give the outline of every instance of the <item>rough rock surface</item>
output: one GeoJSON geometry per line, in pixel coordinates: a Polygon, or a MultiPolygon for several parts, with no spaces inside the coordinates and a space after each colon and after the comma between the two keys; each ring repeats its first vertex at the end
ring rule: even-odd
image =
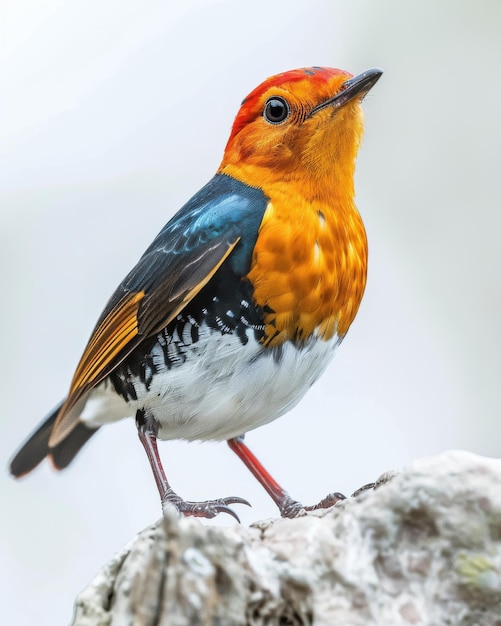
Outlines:
{"type": "Polygon", "coordinates": [[[73,626],[118,625],[207,625],[256,626],[317,624],[350,626],[399,625],[501,626],[501,461],[461,452],[449,452],[434,458],[417,461],[383,486],[341,503],[327,511],[317,512],[292,520],[275,519],[258,522],[248,529],[238,526],[227,528],[210,527],[192,519],[168,518],[143,531],[97,575],[92,584],[77,597],[73,626]]]}

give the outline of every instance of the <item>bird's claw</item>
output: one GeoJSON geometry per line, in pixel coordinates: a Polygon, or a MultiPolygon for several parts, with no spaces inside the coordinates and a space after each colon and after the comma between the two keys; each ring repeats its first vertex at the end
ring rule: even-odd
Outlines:
{"type": "Polygon", "coordinates": [[[353,498],[357,497],[366,491],[375,490],[385,484],[389,482],[398,475],[398,471],[391,470],[384,473],[374,482],[364,485],[355,491],[352,495],[353,498]]]}
{"type": "Polygon", "coordinates": [[[333,506],[339,502],[346,499],[346,496],[339,492],[335,492],[329,494],[319,502],[317,504],[303,507],[307,511],[311,511],[321,509],[325,509],[329,508],[333,506]]]}
{"type": "Polygon", "coordinates": [[[280,513],[283,518],[294,518],[299,516],[305,512],[329,508],[346,498],[343,494],[336,492],[328,495],[315,505],[305,506],[299,502],[294,500],[289,496],[285,497],[279,505],[280,513]]]}
{"type": "Polygon", "coordinates": [[[232,504],[241,504],[251,506],[247,500],[239,497],[230,497],[198,502],[185,501],[172,491],[169,494],[168,492],[162,502],[162,506],[169,503],[173,505],[179,513],[185,516],[202,517],[200,518],[212,519],[220,513],[225,513],[231,515],[236,521],[240,523],[239,516],[228,506],[232,504]]]}
{"type": "Polygon", "coordinates": [[[359,488],[354,492],[352,493],[351,498],[355,498],[359,496],[367,491],[372,490],[375,488],[375,484],[373,481],[372,483],[368,483],[359,488]]]}

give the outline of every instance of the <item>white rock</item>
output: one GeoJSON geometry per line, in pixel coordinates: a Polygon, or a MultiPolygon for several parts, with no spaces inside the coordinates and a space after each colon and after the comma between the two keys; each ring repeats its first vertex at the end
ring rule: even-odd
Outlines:
{"type": "Polygon", "coordinates": [[[157,624],[172,626],[205,624],[266,626],[277,625],[407,626],[412,625],[443,626],[501,626],[501,461],[462,452],[449,452],[434,458],[419,460],[381,486],[326,510],[291,520],[266,520],[249,527],[218,528],[172,515],[144,531],[97,574],[92,584],[77,597],[73,626],[157,624]]]}

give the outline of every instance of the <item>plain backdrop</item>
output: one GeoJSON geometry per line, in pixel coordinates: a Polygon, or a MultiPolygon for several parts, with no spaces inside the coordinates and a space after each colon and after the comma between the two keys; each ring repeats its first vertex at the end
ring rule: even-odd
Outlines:
{"type": "MultiPolygon", "coordinates": [[[[74,597],[121,546],[160,515],[158,494],[131,420],[102,429],[67,471],[56,474],[46,463],[20,482],[8,477],[7,461],[21,441],[66,392],[77,362],[106,299],[163,225],[217,170],[233,118],[243,97],[269,75],[296,67],[326,64],[356,73],[375,65],[386,72],[365,101],[366,131],[356,174],[357,201],[371,242],[369,280],[361,310],[333,363],[296,409],[272,424],[248,434],[247,443],[294,497],[311,504],[335,489],[346,493],[413,459],[457,447],[493,457],[501,455],[500,398],[500,233],[501,191],[499,167],[501,132],[499,62],[501,55],[501,5],[497,0],[465,1],[284,0],[244,2],[188,0],[4,0],[0,5],[0,106],[1,428],[0,602],[3,624],[53,626],[70,622],[74,597]]],[[[160,443],[168,475],[177,491],[189,500],[236,495],[250,499],[254,508],[237,507],[244,524],[277,514],[273,503],[225,444],[160,443]]],[[[210,523],[233,524],[222,517],[210,523]]]]}

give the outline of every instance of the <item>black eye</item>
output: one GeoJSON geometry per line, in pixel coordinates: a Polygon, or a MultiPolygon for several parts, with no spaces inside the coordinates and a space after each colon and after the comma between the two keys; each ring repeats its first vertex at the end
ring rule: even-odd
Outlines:
{"type": "Polygon", "coordinates": [[[278,96],[269,98],[266,103],[264,108],[263,115],[266,121],[272,124],[279,124],[286,120],[290,114],[290,108],[288,102],[284,99],[278,96]]]}

